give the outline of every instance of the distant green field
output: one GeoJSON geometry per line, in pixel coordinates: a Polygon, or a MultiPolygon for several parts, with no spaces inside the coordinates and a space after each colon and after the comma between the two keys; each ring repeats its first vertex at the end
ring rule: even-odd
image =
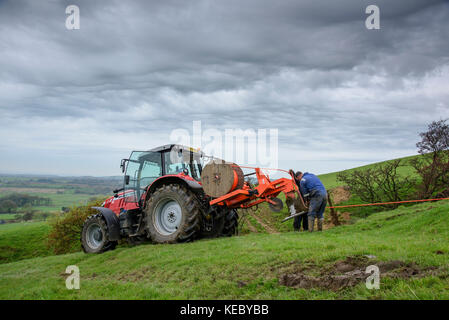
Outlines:
{"type": "Polygon", "coordinates": [[[0,220],[11,220],[15,219],[16,214],[15,213],[13,214],[0,214],[0,220]]]}
{"type": "Polygon", "coordinates": [[[317,233],[253,234],[246,236],[197,241],[192,243],[172,245],[144,245],[127,248],[123,247],[100,255],[79,253],[29,259],[0,265],[0,299],[7,299],[449,299],[449,226],[448,219],[449,203],[441,202],[399,208],[392,211],[377,213],[352,225],[347,225],[317,233]],[[362,282],[354,286],[335,291],[321,288],[297,289],[284,286],[279,283],[282,274],[294,266],[316,265],[321,270],[328,270],[337,261],[360,255],[373,255],[380,261],[400,260],[409,263],[414,262],[421,268],[435,267],[435,273],[409,278],[381,277],[380,290],[368,290],[362,282]],[[66,290],[64,273],[67,265],[76,265],[80,268],[81,290],[66,290]]]}
{"type": "Polygon", "coordinates": [[[48,224],[44,222],[24,222],[20,223],[12,223],[0,225],[0,263],[6,263],[14,261],[36,257],[52,255],[53,254],[46,246],[47,235],[50,228],[48,224]]]}
{"type": "MultiPolygon", "coordinates": [[[[103,198],[105,199],[109,196],[104,194],[89,195],[91,194],[74,193],[73,190],[67,190],[60,194],[52,192],[51,193],[39,192],[26,192],[27,195],[43,197],[51,199],[51,206],[33,206],[32,209],[37,210],[44,212],[60,212],[62,207],[68,207],[76,205],[81,205],[86,203],[92,198],[103,198]]],[[[15,191],[11,191],[9,192],[3,192],[2,196],[4,196],[11,193],[15,193],[15,191]]],[[[0,218],[1,219],[2,214],[0,218]]]]}
{"type": "Polygon", "coordinates": [[[66,191],[62,194],[36,194],[30,193],[30,195],[38,195],[50,198],[52,202],[50,206],[37,206],[33,207],[34,209],[46,212],[56,211],[60,211],[62,207],[70,207],[70,206],[86,204],[91,198],[102,198],[106,199],[109,195],[100,194],[94,195],[78,194],[66,191]]]}
{"type": "MultiPolygon", "coordinates": [[[[118,186],[123,184],[123,178],[119,177],[79,177],[39,176],[9,175],[0,175],[0,199],[11,194],[23,194],[51,199],[50,205],[34,206],[30,209],[45,212],[60,212],[62,207],[67,207],[84,204],[93,198],[105,198],[112,193],[112,190],[118,186]]],[[[17,212],[23,211],[24,208],[18,207],[17,212]]]]}

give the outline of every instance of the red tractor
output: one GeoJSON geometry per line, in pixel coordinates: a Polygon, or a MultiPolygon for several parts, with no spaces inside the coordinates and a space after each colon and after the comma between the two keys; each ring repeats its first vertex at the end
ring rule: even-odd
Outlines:
{"type": "Polygon", "coordinates": [[[268,202],[274,211],[282,209],[282,202],[276,196],[283,191],[288,199],[299,200],[299,211],[304,204],[292,177],[279,179],[272,182],[257,167],[254,172],[246,175],[257,175],[257,187],[244,180],[243,170],[237,165],[208,157],[198,150],[180,145],[167,145],[147,151],[132,151],[130,158],[122,160],[121,167],[124,174],[124,188],[113,191],[114,195],[106,200],[101,207],[93,207],[99,212],[87,218],[82,229],[81,242],[84,251],[88,253],[99,253],[114,249],[120,239],[124,238],[133,244],[150,240],[155,243],[168,243],[185,242],[204,237],[230,236],[236,233],[238,226],[237,208],[247,208],[262,202],[268,202]],[[204,162],[208,159],[212,160],[205,167],[204,162]]]}

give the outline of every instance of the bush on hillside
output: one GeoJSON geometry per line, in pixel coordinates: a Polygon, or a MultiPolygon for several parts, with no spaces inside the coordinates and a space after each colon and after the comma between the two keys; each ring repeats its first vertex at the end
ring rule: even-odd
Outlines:
{"type": "MultiPolygon", "coordinates": [[[[374,166],[373,168],[341,172],[337,174],[337,179],[345,183],[350,189],[352,193],[359,197],[363,201],[368,203],[385,202],[392,202],[406,200],[410,198],[416,185],[416,181],[409,177],[404,177],[399,174],[398,169],[403,166],[401,158],[374,166]]],[[[386,208],[395,208],[399,205],[397,204],[383,206],[386,208]]]]}
{"type": "Polygon", "coordinates": [[[87,205],[73,207],[66,213],[56,218],[50,223],[51,227],[48,238],[48,246],[53,250],[55,254],[61,254],[79,251],[81,250],[80,242],[80,238],[83,224],[86,218],[89,216],[97,213],[97,211],[90,208],[94,206],[100,206],[103,200],[97,200],[88,203],[87,205]]]}

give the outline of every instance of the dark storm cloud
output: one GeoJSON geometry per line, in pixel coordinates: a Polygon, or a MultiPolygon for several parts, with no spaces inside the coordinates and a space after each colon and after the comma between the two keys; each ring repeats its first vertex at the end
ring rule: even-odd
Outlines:
{"type": "Polygon", "coordinates": [[[372,1],[233,1],[71,1],[0,1],[0,104],[2,133],[9,136],[0,143],[10,159],[27,148],[48,148],[52,153],[67,148],[111,150],[121,151],[163,143],[168,138],[170,131],[179,127],[190,128],[192,120],[202,120],[205,127],[223,128],[280,128],[280,148],[297,150],[317,159],[334,152],[333,160],[354,158],[376,160],[398,154],[413,152],[417,131],[422,130],[427,122],[440,116],[448,116],[449,38],[449,5],[442,1],[375,1],[381,11],[381,30],[367,30],[364,25],[366,8],[372,1]],[[65,7],[71,4],[79,5],[81,13],[81,30],[65,29],[65,7]],[[336,150],[348,150],[345,155],[336,150]]]}

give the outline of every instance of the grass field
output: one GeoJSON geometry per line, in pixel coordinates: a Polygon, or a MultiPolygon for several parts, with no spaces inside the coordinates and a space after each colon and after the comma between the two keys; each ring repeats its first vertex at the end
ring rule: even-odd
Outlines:
{"type": "Polygon", "coordinates": [[[121,185],[124,181],[119,177],[65,177],[51,176],[47,177],[43,176],[0,175],[0,200],[5,197],[12,194],[20,194],[44,198],[48,198],[51,200],[49,205],[34,205],[30,208],[24,207],[19,207],[15,210],[20,213],[31,209],[32,210],[46,213],[61,212],[62,207],[67,207],[84,204],[93,198],[105,198],[111,195],[113,189],[121,185]]]}
{"type": "Polygon", "coordinates": [[[0,220],[11,220],[15,219],[16,214],[14,213],[7,213],[5,214],[0,214],[0,220]]]}
{"type": "Polygon", "coordinates": [[[109,196],[102,194],[92,195],[80,194],[76,194],[72,192],[67,192],[67,191],[62,194],[46,194],[45,197],[49,197],[52,201],[51,206],[38,206],[32,207],[38,210],[45,212],[60,211],[62,207],[69,207],[75,205],[81,205],[86,203],[92,198],[103,198],[105,199],[109,196]]]}
{"type": "MultiPolygon", "coordinates": [[[[51,199],[51,205],[47,206],[33,206],[32,209],[37,210],[43,212],[60,212],[62,207],[69,207],[75,205],[79,205],[87,203],[91,198],[106,198],[108,195],[100,194],[93,195],[85,194],[78,194],[73,192],[73,190],[67,190],[60,194],[52,192],[51,191],[47,193],[41,192],[26,192],[26,195],[43,197],[51,199]]],[[[11,190],[12,191],[5,192],[1,195],[6,195],[10,193],[18,192],[11,190]]],[[[13,189],[17,190],[20,188],[15,188],[13,189]]],[[[0,218],[1,219],[2,214],[0,218]]]]}
{"type": "Polygon", "coordinates": [[[305,233],[255,234],[237,237],[198,241],[193,243],[173,245],[144,245],[133,247],[124,247],[99,255],[89,255],[82,253],[33,258],[0,265],[0,299],[7,299],[449,299],[449,227],[448,218],[449,204],[445,202],[422,204],[374,214],[353,224],[335,228],[319,233],[305,233]],[[338,260],[354,255],[375,255],[380,261],[399,260],[415,263],[423,268],[433,266],[439,269],[437,274],[406,278],[381,278],[380,290],[368,290],[363,283],[337,291],[319,288],[305,289],[295,289],[279,284],[280,277],[294,265],[299,266],[314,264],[323,271],[338,260]],[[68,265],[76,265],[80,268],[81,290],[68,290],[65,286],[65,270],[68,265]]]}
{"type": "Polygon", "coordinates": [[[46,247],[47,235],[50,227],[46,222],[23,222],[21,223],[13,223],[0,225],[0,263],[6,263],[19,260],[42,256],[46,256],[54,254],[46,247]]]}

